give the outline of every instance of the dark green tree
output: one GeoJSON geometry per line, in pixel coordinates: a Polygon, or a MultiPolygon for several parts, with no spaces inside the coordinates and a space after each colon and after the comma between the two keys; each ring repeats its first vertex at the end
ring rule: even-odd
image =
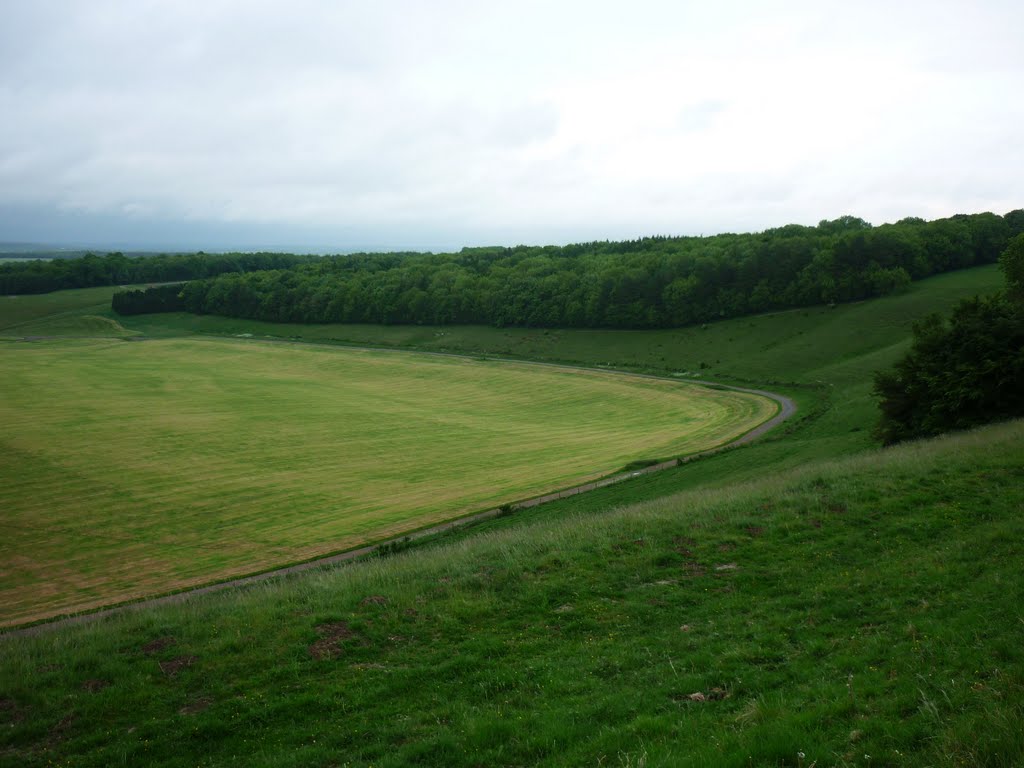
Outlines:
{"type": "Polygon", "coordinates": [[[1009,282],[1007,293],[964,300],[954,310],[948,322],[935,314],[914,325],[914,340],[910,352],[890,370],[877,373],[874,379],[874,392],[880,399],[881,418],[876,429],[876,437],[886,444],[962,429],[1002,419],[1024,416],[1024,237],[1024,233],[1013,239],[999,260],[1009,282]]]}
{"type": "MultiPolygon", "coordinates": [[[[149,269],[147,281],[193,280],[205,286],[185,289],[183,300],[189,311],[280,322],[420,324],[486,324],[496,326],[623,328],[672,327],[792,307],[869,298],[903,290],[914,280],[951,269],[995,261],[1013,233],[1009,222],[993,214],[974,214],[927,222],[916,218],[878,227],[848,216],[811,227],[791,225],[749,234],[724,234],[707,237],[652,237],[620,242],[591,242],[564,246],[464,249],[457,253],[364,253],[313,260],[272,254],[196,255],[163,259],[111,259],[109,269],[149,269]]],[[[32,267],[9,275],[15,281],[35,285],[42,268],[32,267]]],[[[71,270],[62,279],[72,285],[83,269],[93,270],[101,266],[93,261],[71,270]]],[[[0,293],[4,292],[4,267],[0,264],[0,293]]]]}
{"type": "Polygon", "coordinates": [[[1000,266],[1004,273],[1008,284],[1007,291],[1011,299],[1020,303],[1024,303],[1024,232],[1014,237],[1009,243],[999,260],[1000,266]]]}
{"type": "Polygon", "coordinates": [[[876,374],[873,385],[883,413],[875,434],[885,445],[913,438],[933,436],[949,430],[963,429],[1001,419],[1024,416],[1024,317],[1016,306],[1000,296],[964,300],[954,311],[948,323],[935,315],[915,325],[913,346],[909,354],[891,370],[876,374]]]}

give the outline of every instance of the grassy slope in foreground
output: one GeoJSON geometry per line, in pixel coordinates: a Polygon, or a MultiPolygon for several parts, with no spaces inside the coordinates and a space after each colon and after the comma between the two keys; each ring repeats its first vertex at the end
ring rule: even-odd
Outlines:
{"type": "Polygon", "coordinates": [[[725,443],[775,414],[776,404],[764,398],[666,381],[536,366],[417,355],[223,341],[171,340],[146,342],[52,341],[1,347],[0,448],[0,516],[7,532],[0,544],[0,625],[113,603],[310,558],[609,473],[630,460],[686,454],[725,443]]]}
{"type": "Polygon", "coordinates": [[[1024,423],[1015,423],[816,465],[749,486],[677,496],[582,519],[563,519],[477,537],[462,543],[144,611],[30,638],[8,638],[0,655],[0,763],[23,766],[50,764],[196,766],[423,765],[874,766],[1016,766],[1024,763],[1024,580],[1020,568],[1024,535],[1024,423]]]}

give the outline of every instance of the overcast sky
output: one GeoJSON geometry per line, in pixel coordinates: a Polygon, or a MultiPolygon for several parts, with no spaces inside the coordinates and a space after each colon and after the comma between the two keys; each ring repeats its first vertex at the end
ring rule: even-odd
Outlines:
{"type": "Polygon", "coordinates": [[[443,249],[482,244],[555,243],[648,235],[749,231],[852,214],[877,224],[913,215],[931,219],[956,213],[1024,208],[1024,1],[734,2],[563,2],[236,0],[0,0],[0,240],[166,249],[283,247],[312,249],[393,248],[443,249]]]}

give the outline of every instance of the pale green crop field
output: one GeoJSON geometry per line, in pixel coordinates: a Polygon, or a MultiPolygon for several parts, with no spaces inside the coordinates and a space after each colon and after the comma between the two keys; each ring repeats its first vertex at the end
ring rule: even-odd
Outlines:
{"type": "Polygon", "coordinates": [[[687,454],[726,443],[774,415],[777,406],[767,399],[676,382],[525,364],[246,341],[179,339],[145,341],[67,339],[0,343],[0,588],[0,624],[9,625],[174,590],[326,554],[604,475],[633,460],[687,454]]]}

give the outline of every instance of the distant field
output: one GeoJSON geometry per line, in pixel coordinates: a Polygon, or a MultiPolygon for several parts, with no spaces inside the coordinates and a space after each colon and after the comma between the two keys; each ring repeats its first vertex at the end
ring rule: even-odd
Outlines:
{"type": "Polygon", "coordinates": [[[776,405],[762,398],[672,382],[499,362],[220,340],[170,340],[130,343],[114,339],[0,344],[0,449],[5,460],[0,464],[0,624],[10,624],[165,591],[312,557],[605,474],[632,460],[685,454],[725,443],[773,415],[776,405]]]}
{"type": "Polygon", "coordinates": [[[62,291],[38,295],[0,296],[0,338],[33,335],[47,335],[54,327],[64,324],[76,324],[82,314],[110,314],[110,303],[113,293],[118,289],[114,287],[93,288],[62,291]]]}

